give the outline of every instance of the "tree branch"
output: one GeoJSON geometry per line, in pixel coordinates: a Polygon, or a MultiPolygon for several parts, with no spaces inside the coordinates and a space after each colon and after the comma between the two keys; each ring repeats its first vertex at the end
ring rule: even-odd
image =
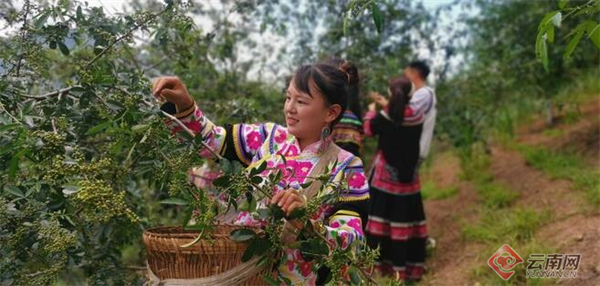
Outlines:
{"type": "MultiPolygon", "coordinates": [[[[29,0],[26,0],[24,4],[25,12],[23,16],[23,25],[21,29],[21,45],[25,41],[27,28],[27,17],[30,11],[31,6],[29,0]]],[[[21,54],[17,62],[16,69],[16,76],[19,77],[21,64],[23,59],[23,54],[21,54]]]]}
{"type": "Polygon", "coordinates": [[[131,36],[134,31],[143,26],[147,24],[161,15],[165,12],[169,10],[169,8],[165,8],[165,9],[158,13],[153,15],[144,21],[143,21],[132,28],[124,34],[119,37],[111,43],[95,57],[89,62],[85,65],[84,70],[88,70],[93,64],[103,56],[110,50],[119,42],[126,38],[127,37],[131,36]]]}
{"type": "Polygon", "coordinates": [[[55,96],[62,94],[69,91],[74,88],[78,88],[83,87],[80,85],[74,85],[68,87],[51,92],[45,94],[39,95],[23,95],[23,97],[36,100],[44,100],[49,98],[55,96]]]}
{"type": "MultiPolygon", "coordinates": [[[[186,126],[179,119],[172,115],[166,112],[161,110],[161,113],[165,116],[177,123],[184,131],[194,138],[196,137],[196,134],[186,126]]],[[[207,144],[201,140],[200,144],[219,160],[223,159],[223,157],[218,154],[214,149],[207,144]]],[[[114,88],[122,92],[131,97],[133,97],[133,96],[130,92],[123,88],[116,86],[111,87],[114,88]]],[[[154,105],[142,99],[142,101],[146,106],[150,107],[154,107],[154,105]]]]}

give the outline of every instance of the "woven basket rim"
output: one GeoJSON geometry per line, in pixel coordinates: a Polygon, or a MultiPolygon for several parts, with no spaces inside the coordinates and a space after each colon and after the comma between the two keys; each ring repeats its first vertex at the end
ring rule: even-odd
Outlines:
{"type": "MultiPolygon", "coordinates": [[[[148,236],[159,238],[187,238],[191,237],[195,238],[201,231],[187,229],[187,230],[180,226],[157,226],[159,227],[154,227],[144,230],[143,235],[148,236]]],[[[211,233],[211,237],[221,237],[225,236],[229,237],[231,231],[235,229],[251,229],[258,233],[264,232],[260,227],[255,227],[239,225],[229,224],[215,224],[215,231],[211,233]],[[225,232],[221,231],[221,232],[217,231],[220,229],[223,230],[224,227],[226,230],[225,232]]]]}

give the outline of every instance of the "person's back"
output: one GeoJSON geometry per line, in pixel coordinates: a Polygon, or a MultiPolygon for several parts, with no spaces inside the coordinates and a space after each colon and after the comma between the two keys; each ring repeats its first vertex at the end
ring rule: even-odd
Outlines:
{"type": "Polygon", "coordinates": [[[423,86],[414,92],[411,99],[411,105],[422,105],[425,107],[423,117],[423,129],[420,140],[420,159],[423,160],[427,157],[429,151],[434,129],[436,116],[437,116],[437,110],[436,106],[437,100],[435,95],[435,91],[429,86],[423,86]]]}
{"type": "Polygon", "coordinates": [[[382,110],[373,119],[371,125],[371,130],[378,134],[378,150],[381,150],[387,163],[397,169],[397,175],[400,182],[409,182],[413,180],[416,167],[419,159],[420,147],[420,140],[423,124],[407,125],[394,123],[393,119],[388,115],[390,110],[382,110]]]}
{"type": "Polygon", "coordinates": [[[425,84],[430,71],[429,67],[422,61],[416,61],[409,64],[409,66],[405,69],[404,74],[411,82],[414,88],[412,96],[410,100],[410,104],[414,109],[423,110],[423,117],[415,119],[423,122],[423,129],[420,140],[420,161],[423,161],[428,155],[433,134],[437,112],[436,105],[437,101],[435,93],[433,89],[425,84]]]}
{"type": "Polygon", "coordinates": [[[377,262],[377,270],[383,274],[406,280],[419,280],[422,276],[424,271],[425,251],[425,243],[427,239],[427,230],[418,174],[418,164],[421,134],[423,126],[424,112],[423,106],[415,105],[410,100],[409,95],[411,88],[411,82],[405,77],[396,77],[390,80],[389,89],[390,100],[380,99],[381,105],[387,106],[376,115],[374,104],[369,105],[370,110],[365,117],[365,135],[370,136],[378,136],[379,147],[374,162],[373,171],[369,180],[371,199],[369,218],[366,229],[367,235],[367,241],[370,247],[380,247],[381,255],[377,262]]]}

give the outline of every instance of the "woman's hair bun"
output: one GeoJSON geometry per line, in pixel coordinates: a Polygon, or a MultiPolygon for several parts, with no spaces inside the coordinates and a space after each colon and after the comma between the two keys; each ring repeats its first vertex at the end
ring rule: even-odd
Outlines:
{"type": "Polygon", "coordinates": [[[349,62],[345,61],[339,67],[339,68],[342,72],[346,74],[347,80],[348,85],[357,85],[359,81],[358,69],[355,65],[349,62]]]}

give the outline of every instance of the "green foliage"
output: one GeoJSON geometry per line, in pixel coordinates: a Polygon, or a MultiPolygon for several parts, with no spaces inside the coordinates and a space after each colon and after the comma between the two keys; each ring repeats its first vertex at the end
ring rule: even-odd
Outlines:
{"type": "MultiPolygon", "coordinates": [[[[460,48],[460,52],[447,53],[447,62],[460,57],[462,63],[450,78],[441,77],[436,83],[436,92],[438,96],[438,117],[436,121],[436,129],[441,138],[449,140],[455,147],[467,148],[476,143],[487,143],[491,131],[497,131],[503,136],[510,138],[514,135],[514,127],[523,118],[546,110],[550,112],[553,105],[558,105],[578,95],[576,91],[562,97],[563,90],[572,85],[586,81],[587,88],[597,88],[598,84],[587,80],[588,75],[597,74],[599,55],[598,50],[592,45],[580,45],[581,51],[568,59],[564,59],[560,49],[542,49],[541,42],[537,45],[538,54],[543,51],[550,60],[547,66],[548,72],[542,72],[538,64],[539,60],[533,47],[533,40],[537,38],[539,32],[537,19],[542,19],[559,1],[497,1],[481,0],[464,5],[464,10],[472,12],[472,16],[466,13],[461,22],[465,28],[457,24],[448,46],[460,48]]],[[[558,20],[555,13],[546,17],[547,28],[556,40],[566,37],[570,29],[574,29],[577,23],[561,21],[561,29],[555,29],[552,19],[558,20]]]]}
{"type": "Polygon", "coordinates": [[[2,4],[8,12],[4,20],[17,31],[0,38],[0,170],[0,276],[3,283],[22,285],[49,285],[61,279],[70,284],[130,284],[138,281],[123,263],[121,249],[137,249],[136,258],[127,263],[143,264],[143,250],[138,245],[144,228],[162,224],[173,224],[180,212],[202,225],[210,222],[212,205],[200,197],[191,200],[188,170],[203,163],[197,152],[197,142],[178,141],[165,126],[161,111],[153,103],[149,89],[150,77],[157,74],[172,73],[181,75],[191,82],[190,89],[196,95],[209,95],[203,105],[216,106],[221,118],[240,120],[257,120],[279,112],[279,90],[246,79],[235,66],[230,70],[217,68],[224,62],[235,63],[235,56],[223,44],[235,45],[240,38],[230,37],[234,28],[221,30],[224,36],[216,39],[195,27],[188,13],[192,8],[189,3],[170,2],[163,4],[152,2],[129,14],[112,16],[100,8],[73,1],[60,1],[55,5],[25,1],[23,9],[16,9],[9,3],[2,4]],[[169,197],[181,197],[189,202],[188,208],[160,205],[169,197]],[[155,37],[137,45],[133,39],[141,32],[155,37]],[[205,211],[199,213],[183,212],[191,208],[205,211]]]}
{"type": "MultiPolygon", "coordinates": [[[[324,173],[312,178],[301,187],[306,188],[317,182],[321,184],[317,195],[309,199],[305,207],[286,215],[280,207],[274,204],[259,206],[257,202],[272,199],[272,190],[277,188],[282,179],[294,176],[293,172],[285,175],[282,169],[267,166],[266,161],[245,169],[236,161],[231,162],[223,158],[219,163],[223,175],[213,182],[215,189],[214,193],[227,204],[226,210],[217,208],[216,213],[224,212],[232,208],[237,211],[245,210],[257,220],[265,223],[264,232],[259,234],[250,229],[238,229],[231,232],[230,237],[235,241],[247,241],[249,244],[242,257],[242,261],[247,261],[256,256],[260,257],[260,262],[276,267],[280,264],[285,250],[291,247],[299,250],[314,270],[318,269],[322,266],[327,266],[332,270],[331,282],[337,284],[346,284],[357,285],[363,283],[369,283],[370,279],[365,270],[371,268],[379,251],[368,249],[365,241],[357,240],[345,248],[331,246],[329,241],[311,219],[323,205],[330,205],[338,202],[341,190],[348,189],[347,182],[330,182],[330,173],[327,167],[324,173]],[[283,241],[282,237],[297,231],[291,241],[283,241]],[[297,229],[287,222],[293,222],[301,227],[294,232],[288,228],[297,229]],[[343,273],[346,268],[349,272],[349,282],[343,273]],[[326,190],[333,190],[330,195],[326,190]]],[[[214,214],[209,215],[207,219],[202,219],[209,210],[192,206],[188,211],[196,210],[194,228],[200,230],[199,236],[190,245],[209,234],[214,214]]],[[[198,198],[198,194],[186,197],[191,203],[203,202],[207,205],[214,205],[214,199],[207,197],[198,198]]],[[[283,277],[265,277],[265,281],[276,284],[287,283],[283,277]]],[[[340,238],[336,237],[338,245],[342,245],[340,238]]],[[[184,221],[184,226],[189,228],[188,221],[184,221]]],[[[175,200],[180,205],[183,201],[175,200]]],[[[289,185],[282,189],[290,189],[289,185]]],[[[283,160],[285,165],[285,157],[281,157],[283,160]]]]}
{"type": "Polygon", "coordinates": [[[553,43],[555,36],[555,27],[560,29],[562,22],[571,21],[575,18],[579,20],[579,24],[569,32],[565,39],[569,38],[563,56],[565,59],[569,59],[581,41],[585,34],[597,49],[600,49],[600,25],[596,21],[600,12],[600,1],[596,0],[590,0],[584,3],[580,2],[570,8],[569,1],[560,1],[557,6],[558,10],[551,11],[544,16],[539,24],[535,48],[537,57],[540,59],[545,69],[548,71],[548,57],[547,44],[553,43]]]}
{"type": "Polygon", "coordinates": [[[551,213],[547,211],[538,212],[532,209],[523,208],[519,209],[487,210],[482,213],[480,221],[474,224],[468,224],[463,226],[462,231],[463,236],[469,240],[500,244],[512,241],[526,241],[533,237],[534,232],[541,226],[551,219],[551,213]]]}

